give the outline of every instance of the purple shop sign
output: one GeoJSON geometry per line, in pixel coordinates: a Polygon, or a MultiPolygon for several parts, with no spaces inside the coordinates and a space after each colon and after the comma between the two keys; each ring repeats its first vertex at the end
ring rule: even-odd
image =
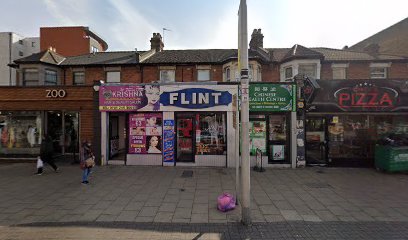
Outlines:
{"type": "Polygon", "coordinates": [[[144,85],[146,86],[133,85],[119,86],[115,85],[111,86],[107,85],[101,85],[99,92],[99,111],[110,111],[108,112],[118,111],[124,112],[125,111],[133,111],[137,110],[144,111],[155,111],[159,110],[160,106],[159,104],[160,90],[159,86],[155,85],[144,85]]]}

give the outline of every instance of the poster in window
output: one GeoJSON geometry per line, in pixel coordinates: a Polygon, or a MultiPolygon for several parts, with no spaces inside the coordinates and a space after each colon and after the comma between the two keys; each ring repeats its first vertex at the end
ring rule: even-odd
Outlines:
{"type": "Polygon", "coordinates": [[[285,153],[284,151],[285,145],[272,145],[272,160],[275,161],[279,161],[284,160],[285,153]]]}
{"type": "Polygon", "coordinates": [[[162,153],[161,143],[162,129],[162,117],[160,113],[141,113],[137,114],[129,114],[129,154],[162,153]]]}
{"type": "Polygon", "coordinates": [[[265,153],[266,155],[266,122],[264,121],[250,121],[249,125],[250,133],[250,154],[252,155],[256,155],[256,149],[260,149],[264,155],[265,153]]]}
{"type": "Polygon", "coordinates": [[[163,148],[164,162],[174,162],[174,143],[175,139],[174,128],[174,120],[165,120],[163,126],[164,130],[163,135],[164,139],[163,140],[163,148]]]}

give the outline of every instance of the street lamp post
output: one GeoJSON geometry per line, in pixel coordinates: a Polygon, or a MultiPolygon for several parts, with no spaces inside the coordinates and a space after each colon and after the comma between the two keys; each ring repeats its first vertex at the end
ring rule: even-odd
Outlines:
{"type": "Polygon", "coordinates": [[[249,88],[248,65],[248,43],[247,20],[247,11],[246,0],[241,0],[239,10],[238,46],[238,54],[239,66],[241,77],[241,121],[242,147],[241,156],[242,160],[241,175],[241,191],[242,199],[241,197],[242,223],[245,225],[251,225],[250,198],[250,166],[249,143],[249,88]]]}

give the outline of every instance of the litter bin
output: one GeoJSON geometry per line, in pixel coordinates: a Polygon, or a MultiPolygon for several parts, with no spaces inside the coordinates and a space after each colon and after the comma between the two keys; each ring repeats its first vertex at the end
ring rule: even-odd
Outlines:
{"type": "Polygon", "coordinates": [[[393,172],[408,171],[408,146],[403,146],[403,147],[380,145],[377,144],[375,148],[375,165],[377,169],[382,170],[389,172],[393,172]]]}

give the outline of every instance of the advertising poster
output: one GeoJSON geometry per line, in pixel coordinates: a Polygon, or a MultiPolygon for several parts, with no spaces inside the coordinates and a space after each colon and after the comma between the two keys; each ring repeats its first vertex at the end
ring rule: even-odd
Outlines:
{"type": "Polygon", "coordinates": [[[124,86],[112,85],[101,85],[99,92],[99,110],[102,111],[110,111],[108,112],[118,111],[122,112],[139,110],[137,111],[156,111],[160,110],[160,86],[156,85],[146,85],[142,86],[136,85],[128,85],[124,86]]]}
{"type": "Polygon", "coordinates": [[[266,154],[266,122],[264,121],[251,121],[249,122],[250,136],[250,154],[252,155],[256,155],[256,149],[259,148],[262,152],[262,154],[266,154]]]}
{"type": "Polygon", "coordinates": [[[175,138],[174,129],[174,120],[165,120],[163,126],[163,139],[164,137],[163,144],[163,148],[164,162],[174,162],[174,142],[175,138]]]}
{"type": "Polygon", "coordinates": [[[272,160],[277,161],[285,160],[284,159],[284,155],[285,157],[284,151],[284,147],[286,146],[282,145],[272,145],[272,160]]]}
{"type": "Polygon", "coordinates": [[[162,129],[162,117],[161,113],[141,113],[137,114],[129,114],[129,154],[136,154],[161,153],[162,151],[161,143],[162,129]]]}

